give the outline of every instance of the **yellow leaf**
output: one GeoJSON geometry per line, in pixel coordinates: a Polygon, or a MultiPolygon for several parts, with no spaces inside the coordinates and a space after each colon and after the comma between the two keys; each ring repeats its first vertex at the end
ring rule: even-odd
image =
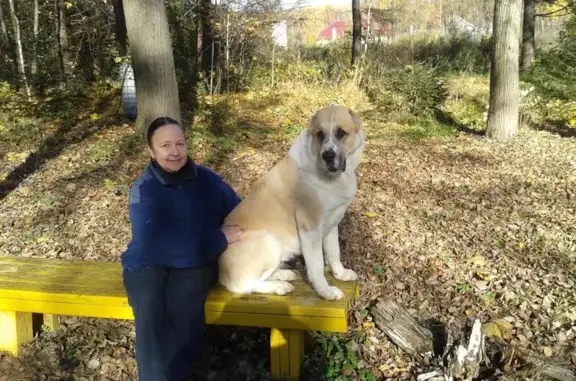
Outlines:
{"type": "Polygon", "coordinates": [[[68,9],[72,7],[74,5],[70,2],[64,2],[65,7],[68,9]]]}
{"type": "Polygon", "coordinates": [[[482,256],[474,256],[476,257],[472,257],[469,261],[469,263],[475,264],[481,266],[482,266],[486,265],[486,261],[484,257],[482,256]]]}
{"type": "Polygon", "coordinates": [[[366,211],[365,216],[372,218],[377,217],[377,213],[371,212],[367,212],[366,211]]]}
{"type": "Polygon", "coordinates": [[[109,191],[113,191],[115,188],[115,184],[112,180],[108,179],[105,179],[105,186],[109,191]]]}
{"type": "Polygon", "coordinates": [[[488,322],[483,325],[483,329],[484,333],[487,337],[502,337],[502,334],[497,324],[493,322],[488,322]]]}
{"type": "Polygon", "coordinates": [[[481,280],[488,281],[492,280],[496,277],[495,276],[484,271],[476,271],[475,274],[477,278],[481,280]]]}
{"type": "Polygon", "coordinates": [[[518,246],[519,246],[520,249],[524,249],[525,248],[525,244],[523,242],[519,242],[518,246]]]}
{"type": "Polygon", "coordinates": [[[504,319],[496,319],[494,322],[498,327],[502,335],[502,337],[506,339],[510,338],[510,331],[513,327],[511,323],[504,319]]]}
{"type": "Polygon", "coordinates": [[[384,372],[390,369],[390,365],[386,364],[383,364],[378,367],[378,369],[382,372],[384,372]]]}
{"type": "Polygon", "coordinates": [[[374,323],[367,321],[363,323],[363,327],[366,328],[370,328],[374,327],[374,323]]]}
{"type": "Polygon", "coordinates": [[[90,115],[90,118],[93,120],[97,120],[101,118],[101,117],[98,113],[94,113],[90,115]]]}
{"type": "Polygon", "coordinates": [[[122,57],[115,57],[114,60],[115,63],[120,63],[122,61],[122,57]]]}
{"type": "Polygon", "coordinates": [[[37,243],[41,243],[45,242],[49,240],[49,237],[45,236],[42,236],[36,239],[37,243]]]}

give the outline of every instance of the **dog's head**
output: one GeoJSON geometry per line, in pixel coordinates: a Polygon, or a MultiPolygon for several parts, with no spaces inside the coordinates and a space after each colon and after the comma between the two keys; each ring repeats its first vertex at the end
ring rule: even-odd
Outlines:
{"type": "Polygon", "coordinates": [[[319,166],[323,172],[330,176],[336,176],[347,170],[347,164],[353,171],[359,164],[360,156],[364,146],[364,136],[362,130],[362,122],[357,113],[347,107],[339,105],[331,105],[318,110],[311,119],[309,124],[308,131],[310,138],[310,153],[314,155],[319,166]]]}

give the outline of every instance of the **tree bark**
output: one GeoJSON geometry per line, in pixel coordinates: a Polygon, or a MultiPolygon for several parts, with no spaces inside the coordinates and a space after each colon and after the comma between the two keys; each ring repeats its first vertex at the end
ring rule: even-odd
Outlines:
{"type": "Polygon", "coordinates": [[[443,381],[447,379],[469,381],[476,379],[480,373],[491,374],[497,369],[504,371],[503,376],[523,376],[533,380],[543,376],[560,381],[576,381],[576,376],[568,364],[559,363],[526,350],[508,344],[501,338],[496,337],[489,341],[486,340],[484,329],[479,319],[474,319],[472,327],[462,326],[455,320],[450,319],[440,334],[438,325],[435,329],[436,337],[432,331],[416,322],[404,307],[390,300],[380,300],[370,309],[375,324],[392,342],[415,358],[424,372],[417,376],[417,381],[443,381]],[[504,364],[519,364],[521,369],[508,368],[504,364]]]}
{"type": "Polygon", "coordinates": [[[37,68],[38,64],[37,49],[38,36],[39,26],[39,5],[38,0],[34,0],[33,27],[33,54],[30,73],[34,78],[37,74],[37,68]]]}
{"type": "Polygon", "coordinates": [[[201,20],[202,25],[201,36],[202,43],[201,44],[202,53],[201,57],[202,69],[205,79],[209,81],[209,92],[214,94],[214,77],[217,73],[217,67],[219,59],[219,42],[217,37],[215,34],[213,25],[214,21],[215,6],[211,2],[211,0],[199,0],[201,20]]]}
{"type": "Polygon", "coordinates": [[[174,60],[166,10],[163,0],[124,0],[124,8],[129,45],[134,73],[137,98],[137,106],[138,112],[136,126],[140,133],[145,133],[149,124],[157,117],[170,116],[181,123],[181,112],[179,102],[174,60]]]}
{"type": "Polygon", "coordinates": [[[64,82],[67,84],[69,80],[72,76],[72,65],[70,57],[68,35],[67,33],[66,20],[64,9],[64,4],[63,0],[56,0],[55,2],[57,18],[56,21],[58,45],[60,62],[61,69],[64,82]]]}
{"type": "Polygon", "coordinates": [[[521,68],[524,72],[530,70],[535,56],[535,34],[536,12],[536,0],[524,0],[523,24],[522,39],[521,68]]]}
{"type": "Polygon", "coordinates": [[[118,46],[119,56],[122,57],[127,55],[127,36],[126,23],[123,4],[123,0],[112,0],[112,3],[114,11],[115,23],[114,27],[115,35],[118,46]]]}
{"type": "Polygon", "coordinates": [[[352,36],[352,42],[351,63],[352,67],[358,63],[361,53],[361,37],[362,25],[360,4],[360,0],[352,0],[352,17],[353,21],[352,36]]]}
{"type": "Polygon", "coordinates": [[[506,141],[517,134],[519,121],[519,51],[522,14],[522,0],[496,0],[494,8],[493,35],[493,51],[490,74],[490,96],[486,135],[499,141],[506,141]]]}
{"type": "Polygon", "coordinates": [[[19,76],[25,89],[28,99],[31,100],[31,94],[25,69],[25,65],[20,32],[20,27],[19,20],[16,13],[15,4],[15,0],[9,0],[10,13],[13,26],[14,34],[14,38],[16,46],[17,54],[17,65],[19,76]]]}
{"type": "Polygon", "coordinates": [[[3,11],[1,5],[0,7],[0,26],[2,33],[2,40],[5,45],[8,48],[10,46],[8,32],[6,21],[5,22],[3,11]]]}

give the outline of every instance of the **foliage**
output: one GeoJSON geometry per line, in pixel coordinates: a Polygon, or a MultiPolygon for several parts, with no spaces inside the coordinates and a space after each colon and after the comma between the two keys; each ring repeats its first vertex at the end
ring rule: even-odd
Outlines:
{"type": "Polygon", "coordinates": [[[305,362],[304,379],[328,381],[343,381],[351,379],[365,381],[376,381],[377,379],[364,362],[360,360],[358,352],[360,345],[366,340],[365,335],[361,331],[347,337],[339,334],[321,333],[315,335],[316,343],[312,351],[306,355],[305,362]]]}
{"type": "Polygon", "coordinates": [[[556,46],[547,51],[539,52],[536,58],[532,71],[525,79],[535,85],[538,94],[547,97],[555,98],[566,101],[570,101],[576,99],[576,70],[576,14],[566,23],[564,31],[561,32],[556,46]]]}
{"type": "Polygon", "coordinates": [[[415,64],[399,69],[389,69],[381,72],[378,77],[366,75],[363,81],[363,84],[372,101],[383,107],[388,111],[399,111],[417,116],[430,114],[443,103],[447,95],[446,87],[443,79],[438,75],[436,71],[419,64],[415,64]]]}

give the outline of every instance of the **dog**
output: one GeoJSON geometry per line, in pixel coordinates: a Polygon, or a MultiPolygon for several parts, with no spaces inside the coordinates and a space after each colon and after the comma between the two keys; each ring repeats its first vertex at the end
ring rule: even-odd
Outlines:
{"type": "Polygon", "coordinates": [[[327,300],[337,300],[345,296],[340,289],[329,284],[324,273],[324,255],[334,277],[339,280],[350,282],[359,278],[352,269],[345,268],[341,262],[338,227],[347,209],[357,194],[357,181],[355,172],[360,163],[365,144],[363,123],[358,114],[350,108],[339,105],[330,105],[316,111],[305,128],[293,142],[287,154],[253,185],[247,195],[225,219],[224,225],[237,225],[244,231],[242,239],[229,245],[219,259],[219,283],[232,293],[243,294],[255,293],[284,295],[293,291],[293,286],[289,281],[297,279],[295,273],[291,270],[281,268],[283,264],[298,255],[303,255],[308,279],[318,296],[327,300]]]}

